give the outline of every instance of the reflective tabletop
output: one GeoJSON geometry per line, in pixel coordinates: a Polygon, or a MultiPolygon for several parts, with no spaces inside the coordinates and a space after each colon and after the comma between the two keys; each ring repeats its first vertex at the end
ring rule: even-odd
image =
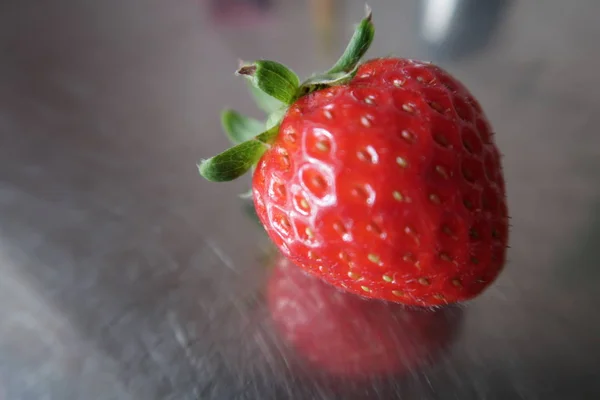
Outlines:
{"type": "Polygon", "coordinates": [[[479,99],[496,130],[496,141],[502,152],[512,226],[508,264],[497,282],[480,297],[466,304],[435,310],[415,310],[345,295],[303,275],[276,254],[238,195],[248,188],[249,180],[214,185],[199,178],[196,163],[228,146],[220,127],[219,110],[229,106],[258,117],[244,83],[233,75],[238,59],[279,59],[304,76],[328,66],[338,56],[363,13],[363,1],[224,0],[140,0],[35,2],[13,0],[0,3],[0,343],[0,399],[261,399],[596,399],[600,397],[600,292],[600,112],[599,2],[592,0],[562,1],[456,0],[370,1],[378,33],[368,56],[395,55],[435,61],[463,81],[479,99]]]}

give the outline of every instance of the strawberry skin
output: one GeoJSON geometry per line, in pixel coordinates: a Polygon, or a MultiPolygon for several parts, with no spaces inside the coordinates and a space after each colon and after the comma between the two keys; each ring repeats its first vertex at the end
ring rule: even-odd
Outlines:
{"type": "Polygon", "coordinates": [[[257,164],[253,179],[253,194],[257,213],[271,238],[288,258],[303,269],[336,287],[362,296],[421,306],[435,306],[467,300],[476,296],[492,283],[503,268],[508,238],[508,217],[500,155],[493,139],[490,126],[479,104],[461,83],[437,66],[405,59],[383,58],[368,61],[361,65],[356,75],[349,83],[320,90],[299,98],[289,109],[280,126],[278,136],[257,164]]]}
{"type": "Polygon", "coordinates": [[[299,358],[308,362],[317,370],[336,377],[346,377],[355,380],[372,376],[399,376],[436,359],[451,342],[462,321],[461,308],[447,308],[433,312],[428,310],[408,309],[400,304],[365,299],[338,290],[316,278],[305,273],[281,256],[268,282],[266,297],[270,316],[281,337],[292,347],[299,358]]]}

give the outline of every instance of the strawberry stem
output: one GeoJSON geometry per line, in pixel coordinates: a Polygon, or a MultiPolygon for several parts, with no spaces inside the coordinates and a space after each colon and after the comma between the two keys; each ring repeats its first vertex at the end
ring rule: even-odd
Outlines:
{"type": "Polygon", "coordinates": [[[250,92],[255,102],[259,108],[267,114],[270,114],[275,111],[282,108],[284,104],[279,101],[273,97],[268,95],[258,88],[249,81],[249,86],[250,92]]]}
{"type": "Polygon", "coordinates": [[[223,110],[221,117],[221,121],[222,127],[229,139],[234,144],[238,144],[251,139],[265,130],[265,123],[250,117],[245,116],[233,110],[223,110]]]}

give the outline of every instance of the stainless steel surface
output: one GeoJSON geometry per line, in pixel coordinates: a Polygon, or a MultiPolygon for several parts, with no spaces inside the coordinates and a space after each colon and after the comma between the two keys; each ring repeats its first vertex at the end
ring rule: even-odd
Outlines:
{"type": "MultiPolygon", "coordinates": [[[[513,225],[508,267],[496,284],[481,297],[464,306],[457,334],[435,361],[392,376],[360,379],[332,377],[302,363],[274,328],[262,295],[270,272],[264,265],[264,236],[243,211],[238,197],[248,183],[210,184],[198,178],[195,162],[227,146],[219,127],[218,112],[224,105],[254,112],[243,83],[232,75],[239,58],[276,57],[304,74],[325,66],[312,35],[308,2],[276,1],[267,15],[257,14],[251,23],[211,21],[208,2],[147,0],[38,2],[14,0],[0,4],[0,358],[0,399],[332,399],[336,398],[469,399],[595,399],[600,397],[599,243],[600,159],[600,107],[599,2],[591,0],[516,1],[507,6],[487,46],[444,65],[477,94],[495,127],[504,162],[513,225]]],[[[417,39],[421,29],[417,2],[372,0],[378,37],[370,55],[398,54],[416,58],[423,54],[417,39]]],[[[348,37],[362,13],[362,1],[347,1],[335,25],[345,30],[336,36],[348,37]]],[[[410,351],[411,341],[397,341],[397,352],[410,351]]]]}

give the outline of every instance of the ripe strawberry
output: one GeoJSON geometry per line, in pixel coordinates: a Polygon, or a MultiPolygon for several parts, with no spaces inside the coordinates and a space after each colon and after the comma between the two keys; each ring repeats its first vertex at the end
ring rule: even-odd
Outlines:
{"type": "Polygon", "coordinates": [[[452,340],[461,320],[461,308],[447,308],[435,311],[410,310],[399,304],[365,299],[340,291],[305,273],[283,257],[278,260],[267,286],[267,303],[271,317],[282,338],[289,343],[299,357],[321,372],[338,377],[361,378],[371,376],[400,375],[435,359],[452,340]]]}
{"type": "MultiPolygon", "coordinates": [[[[267,131],[201,164],[201,173],[210,180],[228,180],[239,176],[257,162],[252,184],[256,212],[271,238],[292,262],[333,285],[363,296],[422,306],[447,304],[474,298],[493,282],[503,267],[508,238],[507,207],[499,152],[493,140],[490,125],[478,102],[462,84],[439,67],[426,63],[396,58],[373,59],[357,67],[358,60],[370,42],[369,30],[372,26],[369,15],[361,24],[342,58],[327,74],[313,78],[300,85],[292,72],[275,62],[258,62],[242,67],[238,72],[249,77],[254,85],[289,105],[274,113],[267,131]]],[[[235,139],[241,135],[229,134],[235,139]]]]}

